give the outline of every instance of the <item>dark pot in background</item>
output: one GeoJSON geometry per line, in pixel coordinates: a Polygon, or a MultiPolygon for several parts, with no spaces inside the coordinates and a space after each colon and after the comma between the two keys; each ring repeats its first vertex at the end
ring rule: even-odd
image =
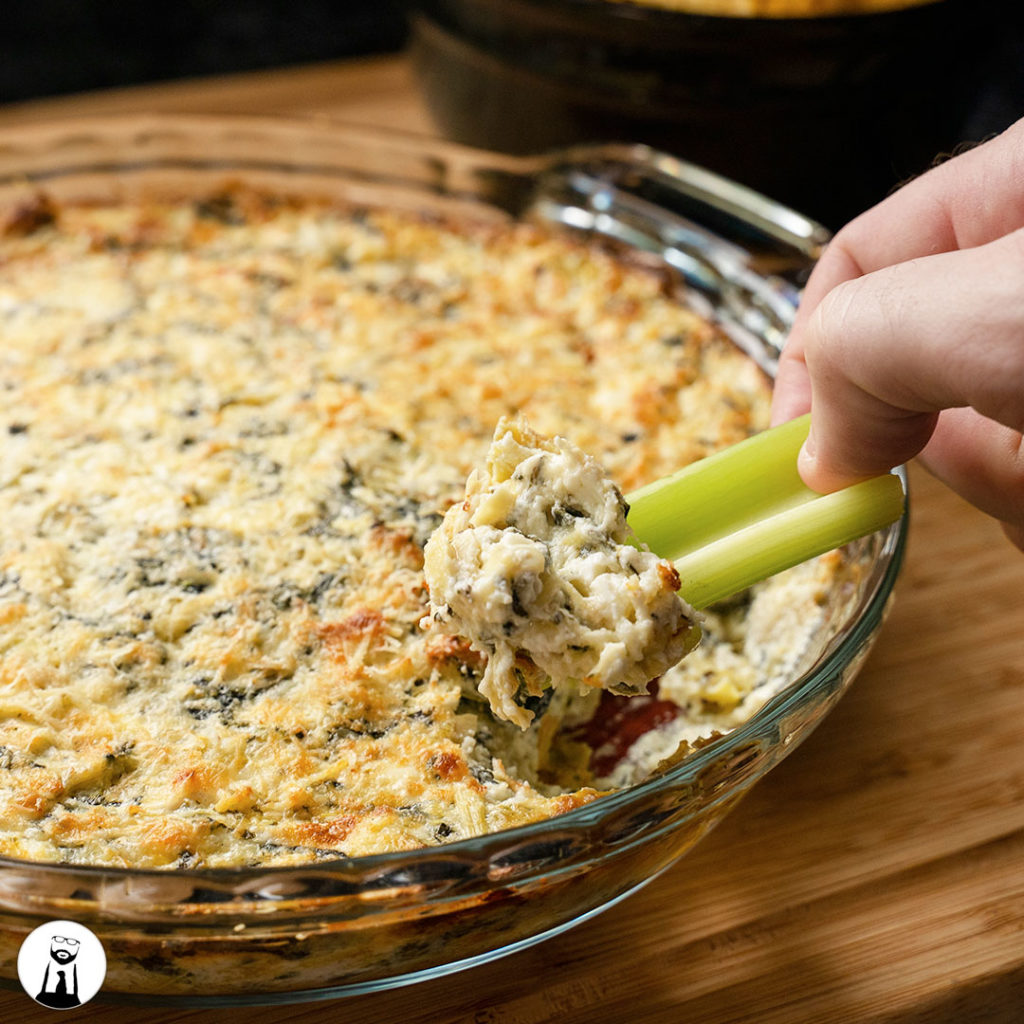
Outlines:
{"type": "Polygon", "coordinates": [[[644,142],[731,177],[836,228],[957,145],[999,29],[998,6],[991,0],[933,0],[911,7],[864,14],[810,18],[754,18],[707,16],[603,0],[418,0],[412,4],[412,54],[425,98],[441,131],[454,140],[505,152],[535,152],[575,142],[609,141],[644,142]]]}

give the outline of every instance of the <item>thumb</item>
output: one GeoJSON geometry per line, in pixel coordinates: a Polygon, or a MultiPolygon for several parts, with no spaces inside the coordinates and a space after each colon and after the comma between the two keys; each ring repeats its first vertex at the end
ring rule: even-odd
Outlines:
{"type": "Polygon", "coordinates": [[[998,424],[1018,431],[1024,418],[1024,236],[1024,229],[984,246],[919,258],[839,284],[820,302],[806,324],[801,340],[811,385],[812,429],[800,462],[801,475],[812,489],[827,491],[885,471],[921,452],[933,433],[941,410],[967,407],[998,424]]]}

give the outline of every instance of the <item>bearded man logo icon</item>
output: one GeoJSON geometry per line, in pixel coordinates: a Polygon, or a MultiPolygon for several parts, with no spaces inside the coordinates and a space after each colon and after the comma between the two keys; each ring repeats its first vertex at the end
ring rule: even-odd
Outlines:
{"type": "Polygon", "coordinates": [[[55,921],[35,929],[23,942],[18,958],[18,974],[24,990],[41,1005],[57,1009],[67,1009],[79,1006],[91,999],[102,985],[106,971],[106,957],[101,943],[92,931],[76,922],[55,921]]]}
{"type": "Polygon", "coordinates": [[[41,991],[35,997],[41,1004],[57,1008],[68,1008],[81,1005],[78,990],[77,958],[80,945],[79,940],[67,936],[53,935],[51,939],[49,954],[50,960],[59,965],[51,974],[51,963],[47,961],[41,991]],[[72,979],[69,988],[67,974],[70,966],[72,979]]]}

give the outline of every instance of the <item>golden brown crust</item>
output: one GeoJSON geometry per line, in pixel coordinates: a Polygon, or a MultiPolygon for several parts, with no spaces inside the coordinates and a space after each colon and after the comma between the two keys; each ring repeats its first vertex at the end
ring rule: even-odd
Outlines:
{"type": "Polygon", "coordinates": [[[548,817],[597,795],[575,752],[564,776],[548,757],[558,744],[536,731],[517,741],[474,699],[480,656],[424,634],[423,545],[484,451],[499,417],[522,409],[541,432],[563,434],[604,462],[624,491],[746,435],[766,421],[769,388],[761,374],[707,323],[668,296],[659,278],[582,244],[526,225],[454,225],[417,216],[286,201],[242,189],[201,202],[53,208],[46,200],[14,216],[0,244],[0,372],[4,457],[0,472],[0,853],[42,860],[171,867],[291,863],[441,843],[548,817]]]}
{"type": "Polygon", "coordinates": [[[736,17],[787,18],[812,18],[845,15],[862,15],[902,9],[929,3],[934,0],[608,0],[614,3],[656,8],[690,14],[736,17]]]}

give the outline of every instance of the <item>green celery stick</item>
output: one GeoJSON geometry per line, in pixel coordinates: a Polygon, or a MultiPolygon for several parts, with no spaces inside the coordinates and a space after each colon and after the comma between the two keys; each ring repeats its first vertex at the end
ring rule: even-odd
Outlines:
{"type": "Polygon", "coordinates": [[[695,608],[704,608],[774,574],[882,528],[897,520],[904,510],[904,495],[900,478],[887,474],[786,509],[710,543],[673,561],[681,579],[680,594],[695,608]]]}
{"type": "Polygon", "coordinates": [[[797,473],[797,455],[809,429],[809,415],[763,432],[627,495],[630,510],[628,521],[637,538],[662,557],[673,561],[681,579],[680,593],[693,607],[704,608],[772,575],[891,524],[904,512],[905,498],[900,478],[889,473],[827,495],[820,495],[805,486],[797,473]]]}
{"type": "Polygon", "coordinates": [[[807,436],[810,420],[808,415],[760,433],[698,461],[625,496],[630,508],[628,521],[635,534],[659,556],[673,560],[784,507],[800,504],[816,496],[804,485],[797,472],[796,455],[807,436]]]}

